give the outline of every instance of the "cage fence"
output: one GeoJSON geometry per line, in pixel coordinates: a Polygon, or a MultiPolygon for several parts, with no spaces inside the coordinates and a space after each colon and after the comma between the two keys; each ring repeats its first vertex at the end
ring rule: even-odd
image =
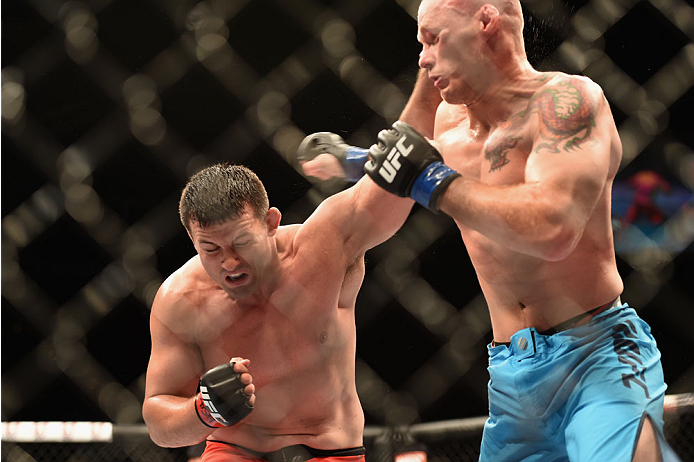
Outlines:
{"type": "MultiPolygon", "coordinates": [[[[114,438],[124,425],[140,423],[146,364],[150,347],[147,316],[159,283],[193,254],[176,214],[178,194],[187,176],[215,159],[250,165],[263,179],[272,178],[270,197],[289,223],[303,221],[328,192],[344,185],[318,185],[300,176],[291,157],[305,133],[334,130],[353,145],[368,146],[404,105],[417,68],[416,16],[419,0],[256,0],[224,1],[104,0],[66,1],[18,0],[3,3],[2,110],[2,327],[3,353],[2,418],[7,421],[54,419],[115,422],[117,430],[109,443],[42,443],[2,440],[2,460],[181,460],[185,451],[159,449],[134,437],[114,438]],[[262,24],[283,40],[252,41],[254,24],[262,24]]],[[[685,0],[524,0],[526,49],[535,68],[582,74],[602,85],[624,144],[624,156],[612,194],[617,262],[625,283],[624,297],[651,325],[662,352],[666,379],[674,394],[694,388],[694,344],[691,273],[694,260],[694,143],[691,113],[694,79],[694,8],[685,0]],[[659,189],[650,189],[654,214],[633,208],[636,189],[655,177],[659,189]]],[[[452,222],[417,209],[395,238],[368,253],[368,270],[356,310],[359,337],[356,380],[368,421],[383,428],[366,440],[371,454],[391,457],[412,422],[435,421],[484,413],[486,345],[491,332],[486,307],[460,238],[452,222]],[[399,326],[384,348],[383,337],[399,326]]],[[[479,434],[435,440],[415,433],[416,442],[426,445],[431,460],[475,460],[479,434]]],[[[667,415],[666,432],[681,454],[692,454],[692,421],[690,412],[667,415]]]]}
{"type": "MultiPolygon", "coordinates": [[[[192,456],[188,448],[161,448],[152,443],[145,425],[115,425],[105,422],[2,422],[2,433],[1,457],[3,462],[78,462],[97,461],[120,462],[185,462],[192,456]]],[[[474,462],[478,459],[485,416],[434,422],[421,423],[398,427],[366,426],[364,432],[364,442],[366,449],[366,461],[373,462],[474,462]]],[[[664,433],[673,450],[685,461],[694,460],[694,392],[666,396],[664,419],[664,433]]]]}

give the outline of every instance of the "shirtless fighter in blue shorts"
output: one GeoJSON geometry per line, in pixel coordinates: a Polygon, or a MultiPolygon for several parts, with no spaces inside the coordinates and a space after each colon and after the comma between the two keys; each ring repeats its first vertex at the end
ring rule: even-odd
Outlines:
{"type": "Polygon", "coordinates": [[[422,0],[418,15],[418,40],[422,43],[420,79],[399,121],[379,134],[378,141],[368,152],[344,145],[335,135],[322,133],[308,136],[298,152],[305,173],[314,176],[353,176],[360,161],[372,183],[394,194],[393,204],[412,199],[431,210],[445,213],[456,220],[490,311],[494,340],[489,346],[489,418],[484,429],[480,461],[533,461],[612,462],[676,460],[662,435],[665,386],[659,352],[648,325],[619,298],[624,286],[616,267],[611,225],[611,187],[621,159],[621,144],[611,112],[600,86],[585,77],[537,71],[530,66],[524,50],[522,12],[518,0],[422,0]]]}

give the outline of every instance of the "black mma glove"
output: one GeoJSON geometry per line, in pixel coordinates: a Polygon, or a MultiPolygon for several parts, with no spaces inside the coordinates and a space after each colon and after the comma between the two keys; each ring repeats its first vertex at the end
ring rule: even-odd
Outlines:
{"type": "Polygon", "coordinates": [[[346,144],[340,136],[334,133],[326,132],[318,132],[307,136],[302,142],[297,150],[296,157],[298,161],[303,162],[311,160],[322,153],[327,153],[332,155],[338,159],[346,175],[345,179],[351,182],[356,182],[364,175],[363,168],[368,156],[368,150],[346,144]]]}
{"type": "Polygon", "coordinates": [[[440,195],[449,185],[460,174],[444,164],[441,154],[423,136],[418,133],[409,125],[400,121],[396,121],[391,129],[382,130],[378,136],[379,142],[371,147],[369,151],[369,161],[365,164],[364,169],[374,182],[387,191],[402,197],[410,197],[422,205],[433,211],[438,212],[437,202],[440,195]]]}
{"type": "Polygon", "coordinates": [[[248,404],[249,397],[243,391],[246,385],[241,382],[241,373],[234,372],[234,361],[214,367],[204,374],[200,380],[199,391],[195,401],[196,412],[201,421],[209,427],[214,428],[233,425],[249,415],[254,408],[248,404]]]}

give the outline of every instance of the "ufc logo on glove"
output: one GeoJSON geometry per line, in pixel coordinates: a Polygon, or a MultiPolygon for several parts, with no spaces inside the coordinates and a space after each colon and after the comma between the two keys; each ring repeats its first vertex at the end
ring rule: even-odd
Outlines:
{"type": "Polygon", "coordinates": [[[401,165],[398,159],[401,155],[405,157],[413,150],[414,145],[405,146],[404,142],[408,136],[404,135],[398,140],[396,144],[387,156],[387,157],[383,164],[379,170],[379,174],[385,179],[387,183],[392,183],[401,165]]]}
{"type": "Polygon", "coordinates": [[[429,141],[406,123],[397,120],[391,129],[383,129],[378,136],[378,142],[369,148],[369,160],[364,166],[365,173],[380,187],[393,194],[403,197],[410,197],[420,204],[435,212],[438,211],[438,197],[459,174],[445,164],[441,155],[429,141]]]}
{"type": "Polygon", "coordinates": [[[201,397],[211,416],[217,421],[225,425],[228,424],[227,420],[219,413],[213,402],[210,397],[206,386],[200,386],[201,397]]]}

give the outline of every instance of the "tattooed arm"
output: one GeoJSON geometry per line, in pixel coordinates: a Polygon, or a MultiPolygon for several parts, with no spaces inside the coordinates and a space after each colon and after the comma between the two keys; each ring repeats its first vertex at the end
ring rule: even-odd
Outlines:
{"type": "Polygon", "coordinates": [[[508,152],[515,148],[521,136],[530,136],[532,143],[524,173],[524,182],[507,186],[496,186],[464,178],[455,179],[438,201],[439,208],[462,224],[515,251],[551,261],[558,261],[567,257],[577,245],[599,199],[604,195],[621,156],[621,146],[610,110],[599,86],[586,78],[565,76],[560,80],[554,80],[543,87],[531,98],[526,109],[515,115],[501,128],[504,135],[485,145],[485,161],[489,167],[489,175],[502,175],[509,161],[508,152]]]}

